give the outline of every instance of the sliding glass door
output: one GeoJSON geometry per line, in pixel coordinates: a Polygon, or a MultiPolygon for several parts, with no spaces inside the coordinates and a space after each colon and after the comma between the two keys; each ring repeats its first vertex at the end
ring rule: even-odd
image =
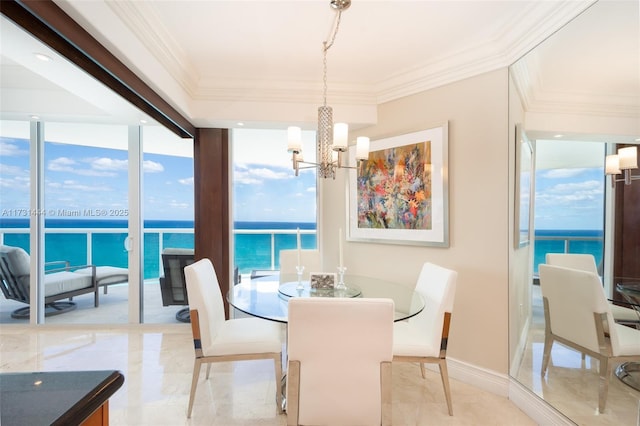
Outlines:
{"type": "Polygon", "coordinates": [[[148,323],[175,323],[188,320],[188,300],[182,284],[182,272],[179,268],[179,263],[168,257],[177,254],[194,257],[194,184],[193,139],[182,139],[160,126],[146,126],[142,129],[143,151],[143,180],[141,193],[144,222],[144,276],[143,295],[144,305],[143,322],[148,323]]]}

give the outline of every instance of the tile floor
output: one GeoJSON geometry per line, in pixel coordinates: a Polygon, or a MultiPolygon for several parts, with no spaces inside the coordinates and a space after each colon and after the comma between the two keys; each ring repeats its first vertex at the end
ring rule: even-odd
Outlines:
{"type": "MultiPolygon", "coordinates": [[[[110,399],[110,419],[112,425],[210,425],[231,426],[286,425],[286,415],[278,415],[275,404],[275,388],[272,363],[264,360],[213,364],[210,380],[205,381],[203,369],[197,391],[192,418],[186,420],[186,415],[193,361],[193,351],[189,325],[183,324],[169,326],[139,325],[105,327],[95,326],[76,326],[63,328],[58,326],[33,327],[26,325],[0,327],[0,372],[117,369],[125,375],[125,385],[110,399]]],[[[417,365],[397,363],[393,365],[393,425],[532,425],[536,424],[508,400],[455,380],[451,382],[454,416],[448,416],[440,378],[436,372],[429,372],[426,381],[421,378],[417,365]]]]}
{"type": "MultiPolygon", "coordinates": [[[[91,295],[77,296],[78,310],[48,318],[46,326],[34,328],[25,322],[11,319],[10,312],[20,305],[0,297],[0,372],[16,371],[118,369],[126,376],[125,384],[111,400],[111,424],[116,425],[286,425],[286,416],[276,414],[272,366],[268,361],[241,362],[215,365],[212,369],[212,378],[205,383],[203,372],[197,394],[192,420],[185,419],[193,360],[193,350],[189,325],[176,322],[174,315],[181,307],[162,307],[157,284],[145,288],[145,325],[126,325],[127,286],[110,287],[109,294],[100,296],[100,308],[94,309],[91,295]]],[[[588,356],[584,362],[578,353],[561,345],[554,345],[549,372],[544,380],[539,375],[542,354],[543,324],[539,295],[534,293],[534,317],[525,352],[516,379],[580,425],[638,425],[640,393],[623,384],[615,377],[611,378],[607,408],[604,414],[597,414],[597,365],[588,356]]],[[[397,363],[393,366],[394,425],[448,424],[473,425],[526,425],[534,423],[508,400],[455,380],[451,382],[455,416],[448,417],[439,376],[431,371],[426,380],[421,380],[417,366],[397,363]]]]}

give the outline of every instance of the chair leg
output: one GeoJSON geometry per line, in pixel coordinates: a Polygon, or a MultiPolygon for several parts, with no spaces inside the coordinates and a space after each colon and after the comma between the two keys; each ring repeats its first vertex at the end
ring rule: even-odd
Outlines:
{"type": "Polygon", "coordinates": [[[606,356],[600,359],[599,366],[599,374],[598,405],[599,413],[604,414],[605,408],[608,392],[609,379],[611,374],[609,360],[606,356]]]}
{"type": "Polygon", "coordinates": [[[423,379],[426,379],[426,371],[424,363],[420,362],[419,361],[420,371],[421,369],[421,374],[423,379]]]}
{"type": "Polygon", "coordinates": [[[294,361],[288,360],[287,379],[287,426],[299,426],[299,397],[300,375],[300,361],[294,361]]]}
{"type": "MultiPolygon", "coordinates": [[[[187,418],[191,417],[192,410],[197,384],[199,378],[201,365],[202,362],[200,358],[196,358],[194,363],[194,367],[189,401],[188,406],[187,418]]],[[[208,367],[211,366],[209,362],[208,367]]]]}
{"type": "Polygon", "coordinates": [[[283,355],[279,354],[274,357],[275,376],[276,398],[276,402],[279,414],[283,413],[282,389],[281,385],[282,377],[282,356],[283,355]]]}
{"type": "Polygon", "coordinates": [[[546,373],[550,359],[551,350],[553,343],[553,338],[548,333],[545,337],[543,355],[541,372],[541,376],[544,376],[546,373]]]}
{"type": "Polygon", "coordinates": [[[445,396],[447,403],[449,416],[453,416],[452,404],[451,397],[448,374],[446,359],[441,359],[438,364],[443,385],[445,396]]]}
{"type": "Polygon", "coordinates": [[[392,426],[392,362],[382,362],[380,367],[381,371],[381,422],[382,426],[392,426]]]}

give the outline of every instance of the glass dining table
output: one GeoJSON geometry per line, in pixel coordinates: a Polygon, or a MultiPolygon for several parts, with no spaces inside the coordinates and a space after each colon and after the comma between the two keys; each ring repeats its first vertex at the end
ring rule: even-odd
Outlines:
{"type": "MultiPolygon", "coordinates": [[[[288,301],[293,297],[349,297],[388,298],[394,300],[394,321],[399,321],[407,319],[420,313],[425,307],[424,298],[412,288],[407,287],[400,284],[370,277],[344,275],[344,283],[346,288],[320,289],[311,288],[310,282],[306,280],[299,282],[296,275],[287,275],[273,274],[241,282],[231,288],[227,295],[227,299],[230,305],[239,311],[251,316],[282,323],[288,323],[288,301]]],[[[282,408],[286,413],[286,361],[281,382],[282,400],[282,408]]]]}
{"type": "Polygon", "coordinates": [[[364,276],[344,275],[345,289],[312,289],[308,280],[302,280],[299,284],[296,275],[284,275],[274,274],[241,282],[231,288],[227,296],[228,303],[239,311],[252,316],[282,323],[288,323],[288,301],[293,297],[352,297],[375,298],[388,298],[394,301],[395,308],[394,321],[401,321],[416,315],[424,309],[425,305],[423,297],[413,289],[394,282],[364,276]]]}

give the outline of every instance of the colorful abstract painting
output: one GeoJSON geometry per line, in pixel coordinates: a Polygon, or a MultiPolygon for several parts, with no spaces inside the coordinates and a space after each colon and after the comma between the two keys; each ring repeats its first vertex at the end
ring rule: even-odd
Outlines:
{"type": "Polygon", "coordinates": [[[444,121],[442,125],[415,132],[397,135],[371,141],[367,160],[357,159],[356,145],[349,146],[348,215],[348,241],[411,245],[425,245],[439,247],[449,247],[448,215],[448,123],[444,121]]]}
{"type": "Polygon", "coordinates": [[[357,175],[357,228],[364,228],[431,230],[432,226],[432,183],[431,140],[389,148],[371,152],[367,161],[360,164],[357,175]]]}

